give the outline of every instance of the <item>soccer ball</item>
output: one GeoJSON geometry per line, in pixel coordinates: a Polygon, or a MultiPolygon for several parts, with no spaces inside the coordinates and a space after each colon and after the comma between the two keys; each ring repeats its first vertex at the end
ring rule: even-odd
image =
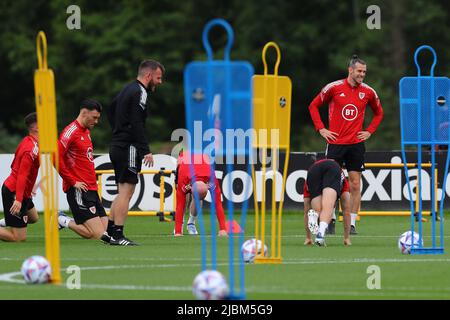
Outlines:
{"type": "MultiPolygon", "coordinates": [[[[415,232],[414,233],[413,235],[411,231],[408,231],[403,233],[400,237],[398,241],[398,247],[401,253],[404,254],[410,254],[411,252],[412,245],[413,243],[415,247],[419,245],[419,234],[415,232]]],[[[421,244],[423,247],[423,240],[422,238],[421,244]]]]}
{"type": "Polygon", "coordinates": [[[224,276],[219,272],[215,270],[204,270],[198,274],[195,278],[193,282],[193,293],[196,298],[200,300],[221,300],[225,299],[228,294],[229,290],[227,282],[224,276]]]}
{"type": "Polygon", "coordinates": [[[41,284],[50,282],[51,272],[51,267],[47,259],[41,256],[34,255],[28,258],[24,261],[21,267],[21,272],[23,276],[26,283],[31,284],[41,284]]]}
{"type": "MultiPolygon", "coordinates": [[[[254,239],[250,239],[246,241],[242,245],[241,249],[241,253],[243,257],[244,262],[247,263],[253,263],[256,255],[260,255],[261,254],[262,246],[262,242],[259,240],[254,239]]],[[[268,249],[266,245],[264,245],[264,256],[267,257],[268,255],[268,249]]]]}

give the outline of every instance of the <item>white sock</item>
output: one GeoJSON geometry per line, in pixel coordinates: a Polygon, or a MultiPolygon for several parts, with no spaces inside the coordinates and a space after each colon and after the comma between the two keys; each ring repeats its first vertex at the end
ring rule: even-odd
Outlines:
{"type": "Polygon", "coordinates": [[[6,224],[5,219],[1,219],[0,222],[0,227],[6,227],[6,224]]]}
{"type": "Polygon", "coordinates": [[[356,225],[356,219],[358,215],[354,213],[351,213],[351,225],[354,226],[356,225]]]}
{"type": "Polygon", "coordinates": [[[66,216],[59,216],[58,218],[58,222],[66,228],[70,227],[69,226],[70,221],[74,220],[66,216]]]}
{"type": "Polygon", "coordinates": [[[333,208],[332,219],[332,220],[336,220],[336,208],[333,208]]]}
{"type": "Polygon", "coordinates": [[[195,224],[196,220],[197,217],[192,215],[191,213],[188,220],[188,224],[195,224]]]}
{"type": "Polygon", "coordinates": [[[328,226],[329,225],[325,222],[320,222],[319,227],[319,232],[323,237],[325,236],[325,232],[328,226]]]}

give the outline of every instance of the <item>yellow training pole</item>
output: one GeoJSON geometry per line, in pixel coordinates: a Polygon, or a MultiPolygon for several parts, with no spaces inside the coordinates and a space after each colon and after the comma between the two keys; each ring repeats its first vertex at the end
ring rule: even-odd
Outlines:
{"type": "MultiPolygon", "coordinates": [[[[258,255],[258,250],[255,257],[255,261],[260,257],[264,257],[264,253],[265,235],[265,222],[266,216],[265,218],[266,208],[266,168],[267,154],[267,150],[264,146],[263,150],[262,165],[262,195],[261,210],[260,214],[261,228],[261,233],[260,233],[262,245],[261,251],[258,255]]],[[[257,237],[256,240],[258,240],[257,237]]]]}
{"type": "MultiPolygon", "coordinates": [[[[277,44],[269,41],[264,47],[262,53],[262,58],[264,66],[264,75],[253,75],[254,126],[256,133],[254,148],[258,148],[263,151],[261,168],[262,178],[262,190],[261,213],[256,199],[255,204],[255,239],[260,236],[263,247],[265,243],[266,181],[267,150],[271,149],[271,168],[273,175],[272,179],[271,212],[270,243],[269,256],[265,258],[263,249],[255,258],[255,263],[281,263],[282,259],[281,255],[282,211],[287,173],[287,166],[289,158],[291,98],[292,86],[290,79],[284,76],[278,76],[278,69],[281,58],[280,50],[277,44]],[[280,149],[286,152],[281,189],[281,198],[277,206],[277,186],[280,182],[277,176],[280,149]],[[271,47],[276,50],[277,57],[273,74],[268,73],[266,58],[266,52],[271,47]]],[[[256,186],[254,182],[254,197],[257,197],[256,186]]],[[[255,173],[251,172],[255,181],[255,173]]]]}
{"type": "Polygon", "coordinates": [[[164,202],[165,198],[164,181],[164,175],[162,174],[160,174],[160,212],[164,212],[164,202]]]}
{"type": "Polygon", "coordinates": [[[254,199],[255,219],[255,238],[257,241],[259,234],[258,232],[259,228],[259,204],[257,198],[257,187],[255,171],[253,163],[252,165],[252,177],[253,191],[254,199]]]}
{"type": "Polygon", "coordinates": [[[276,148],[272,148],[272,170],[273,174],[272,185],[272,205],[271,212],[272,210],[271,227],[271,244],[270,249],[271,253],[270,256],[272,259],[274,258],[276,253],[275,250],[275,242],[277,238],[276,233],[277,230],[275,225],[278,220],[276,218],[277,211],[276,202],[276,190],[277,182],[276,184],[277,172],[277,152],[276,148]]]}
{"type": "MultiPolygon", "coordinates": [[[[363,166],[365,166],[365,168],[402,168],[404,167],[403,163],[367,163],[363,166]]],[[[419,165],[416,163],[407,163],[406,166],[408,168],[415,168],[419,165]]],[[[430,163],[423,163],[422,166],[424,168],[431,168],[432,164],[430,163]]]]}
{"type": "Polygon", "coordinates": [[[56,113],[56,107],[54,75],[51,69],[47,68],[47,43],[45,33],[41,30],[37,36],[37,48],[38,68],[34,74],[35,100],[39,132],[39,145],[41,165],[41,172],[43,180],[44,213],[46,256],[51,265],[52,271],[51,280],[53,284],[61,284],[60,263],[60,246],[57,220],[58,198],[57,178],[53,166],[54,159],[56,168],[58,168],[57,128],[56,113]]]}
{"type": "MultiPolygon", "coordinates": [[[[288,136],[287,138],[288,140],[286,145],[284,146],[285,152],[285,158],[284,165],[283,178],[281,196],[279,207],[278,222],[278,254],[277,258],[281,261],[282,257],[281,256],[281,241],[282,219],[282,213],[284,201],[285,189],[288,170],[289,159],[290,155],[290,140],[288,136]]],[[[291,115],[290,110],[288,114],[288,119],[287,123],[291,124],[290,123],[291,119],[291,115]]],[[[289,107],[290,109],[290,104],[289,107]]]]}
{"type": "MultiPolygon", "coordinates": [[[[360,211],[358,215],[358,221],[360,216],[410,216],[410,211],[360,211]]],[[[366,163],[365,166],[367,168],[403,168],[405,164],[401,163],[366,163]]],[[[419,200],[419,196],[421,196],[421,190],[419,184],[417,187],[415,203],[415,211],[418,212],[419,200]]],[[[438,170],[439,169],[435,168],[435,184],[434,186],[435,190],[435,194],[437,195],[438,182],[437,181],[438,170]]],[[[406,163],[406,168],[418,168],[418,163],[406,163]]],[[[431,168],[432,164],[430,163],[423,163],[422,166],[424,168],[431,168]]],[[[437,212],[438,203],[439,199],[435,196],[435,204],[434,202],[435,209],[437,212]]],[[[432,215],[431,211],[423,211],[421,215],[432,215]]],[[[427,219],[422,217],[422,221],[426,223],[427,219]]],[[[343,221],[342,217],[340,216],[338,221],[343,221]]],[[[340,204],[339,205],[339,210],[342,211],[340,204]]]]}
{"type": "MultiPolygon", "coordinates": [[[[165,200],[165,192],[164,183],[165,179],[162,174],[171,174],[175,172],[175,170],[142,170],[139,174],[156,174],[161,173],[160,188],[160,202],[159,211],[154,211],[156,210],[150,211],[128,211],[128,216],[159,216],[160,211],[164,216],[172,215],[172,212],[164,210],[165,200]]],[[[101,178],[103,174],[114,174],[114,170],[96,170],[96,174],[98,175],[97,181],[98,185],[98,190],[99,198],[102,199],[102,178],[101,178]]],[[[174,197],[173,204],[174,212],[176,209],[176,189],[174,184],[173,189],[173,195],[174,197]]],[[[108,211],[105,212],[109,215],[111,213],[108,211]]],[[[172,221],[169,219],[165,219],[165,221],[172,221]]]]}
{"type": "Polygon", "coordinates": [[[102,175],[100,173],[97,178],[97,182],[98,190],[99,199],[102,200],[102,177],[101,179],[102,175]]]}

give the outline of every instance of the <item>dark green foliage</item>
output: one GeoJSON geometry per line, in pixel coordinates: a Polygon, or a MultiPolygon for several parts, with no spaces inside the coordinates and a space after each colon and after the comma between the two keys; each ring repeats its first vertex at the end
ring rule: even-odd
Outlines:
{"type": "MultiPolygon", "coordinates": [[[[0,110],[0,124],[7,133],[0,136],[1,152],[14,152],[14,147],[7,142],[10,135],[23,135],[22,118],[34,108],[33,73],[37,66],[35,46],[37,32],[42,29],[46,32],[49,45],[49,65],[55,72],[57,93],[58,123],[60,130],[77,116],[80,101],[87,97],[96,98],[107,107],[115,95],[128,82],[135,78],[137,66],[142,59],[153,58],[161,61],[166,68],[165,82],[150,99],[150,118],[147,126],[151,144],[159,146],[169,142],[172,130],[184,126],[183,70],[188,61],[205,59],[201,38],[203,26],[212,18],[221,17],[229,21],[236,33],[231,59],[248,60],[254,65],[256,73],[262,74],[261,50],[268,41],[277,41],[282,51],[282,60],[279,72],[293,80],[293,101],[291,147],[292,151],[322,151],[325,141],[314,131],[307,107],[324,84],[347,76],[346,63],[351,54],[356,53],[368,63],[366,82],[378,92],[385,111],[385,118],[374,136],[366,145],[369,150],[399,149],[398,98],[398,80],[405,75],[414,75],[416,71],[413,60],[413,52],[420,44],[428,44],[436,49],[439,61],[435,71],[437,75],[449,75],[450,63],[449,2],[436,0],[396,1],[370,1],[366,0],[338,1],[325,0],[315,1],[167,1],[76,1],[81,9],[81,30],[67,30],[67,8],[73,1],[56,0],[46,1],[9,0],[0,2],[0,94],[3,104],[0,110]],[[381,8],[381,30],[368,30],[366,7],[374,4],[381,8]]],[[[99,126],[93,130],[93,139],[97,152],[107,151],[110,137],[109,125],[104,116],[99,126]]],[[[221,58],[226,38],[221,30],[211,30],[211,43],[216,53],[215,58],[221,58]]],[[[274,56],[269,50],[269,64],[273,66],[274,56]]],[[[371,119],[372,114],[369,108],[366,118],[371,119]]],[[[326,107],[322,117],[326,120],[326,107]]]]}

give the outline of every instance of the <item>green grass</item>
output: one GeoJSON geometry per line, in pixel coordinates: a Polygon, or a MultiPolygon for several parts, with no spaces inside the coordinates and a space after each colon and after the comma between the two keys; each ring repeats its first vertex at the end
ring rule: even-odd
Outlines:
{"type": "MultiPolygon", "coordinates": [[[[307,247],[303,245],[304,238],[303,219],[300,213],[286,212],[283,217],[282,258],[284,263],[277,265],[245,264],[246,294],[249,299],[450,299],[450,279],[447,275],[450,265],[449,253],[441,255],[401,255],[397,247],[398,236],[409,229],[409,219],[402,217],[363,217],[357,226],[359,234],[352,238],[353,245],[347,248],[342,245],[342,222],[336,225],[337,234],[327,236],[327,247],[307,247]],[[381,289],[368,290],[367,285],[368,275],[367,270],[370,265],[377,265],[381,271],[381,289]]],[[[128,217],[125,232],[130,238],[140,243],[139,247],[115,247],[104,245],[96,241],[82,239],[70,230],[61,230],[61,261],[63,285],[29,285],[4,281],[5,274],[19,271],[24,258],[36,254],[44,255],[43,221],[28,227],[28,240],[24,243],[10,243],[0,242],[0,299],[161,299],[166,300],[193,299],[191,288],[193,278],[201,269],[201,237],[187,236],[176,238],[172,236],[173,223],[160,223],[155,217],[128,217]],[[65,271],[70,264],[81,267],[81,289],[68,289],[64,284],[69,275],[65,271]]],[[[218,238],[218,269],[228,278],[228,239],[218,238]]],[[[252,238],[254,225],[253,215],[248,215],[245,239],[252,238]]],[[[448,240],[449,221],[445,219],[445,228],[448,240]]],[[[21,280],[20,273],[10,277],[14,280],[21,280]]],[[[425,236],[425,245],[430,245],[430,236],[425,236]]],[[[428,230],[432,222],[426,222],[423,226],[428,230]]]]}

